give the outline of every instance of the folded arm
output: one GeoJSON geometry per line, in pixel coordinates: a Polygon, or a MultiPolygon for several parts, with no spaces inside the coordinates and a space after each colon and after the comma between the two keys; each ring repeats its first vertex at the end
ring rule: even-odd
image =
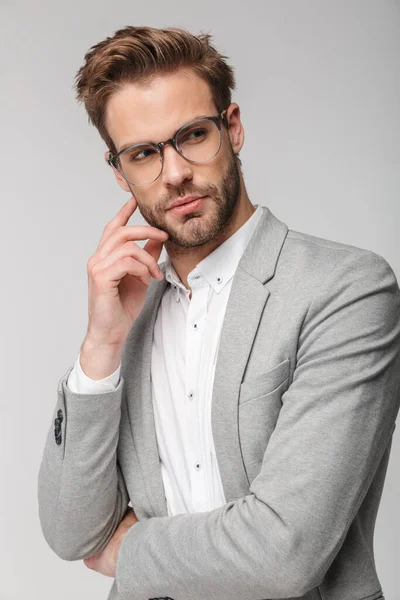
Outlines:
{"type": "Polygon", "coordinates": [[[138,523],[127,532],[120,547],[116,567],[116,583],[123,600],[147,600],[154,597],[231,600],[233,596],[247,600],[299,596],[320,583],[337,553],[365,495],[393,432],[399,407],[400,353],[400,291],[393,271],[385,260],[372,252],[356,253],[344,252],[311,303],[303,322],[299,340],[296,366],[292,383],[282,397],[282,405],[276,426],[270,438],[259,475],[252,482],[249,495],[208,512],[151,518],[138,523]]]}

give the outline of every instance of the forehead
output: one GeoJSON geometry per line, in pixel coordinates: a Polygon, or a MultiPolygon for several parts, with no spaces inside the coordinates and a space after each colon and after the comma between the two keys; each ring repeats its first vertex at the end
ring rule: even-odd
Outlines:
{"type": "Polygon", "coordinates": [[[216,110],[208,83],[195,74],[182,69],[176,73],[159,76],[146,85],[140,84],[128,84],[109,99],[106,110],[106,122],[108,131],[118,150],[122,145],[134,143],[141,141],[159,141],[169,138],[183,124],[201,115],[210,116],[216,114],[216,110]]]}

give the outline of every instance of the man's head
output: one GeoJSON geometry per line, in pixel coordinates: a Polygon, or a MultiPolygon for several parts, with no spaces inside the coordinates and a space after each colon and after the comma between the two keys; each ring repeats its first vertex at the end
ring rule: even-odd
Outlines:
{"type": "Polygon", "coordinates": [[[158,178],[150,184],[136,185],[124,178],[121,159],[117,157],[112,168],[120,186],[134,195],[144,218],[149,224],[169,232],[169,242],[183,248],[201,246],[216,238],[237,216],[244,187],[238,154],[244,142],[244,134],[238,105],[231,102],[231,91],[235,86],[233,70],[209,43],[210,35],[195,36],[184,30],[176,28],[161,29],[128,26],[93,47],[85,56],[86,61],[76,75],[77,99],[84,102],[90,120],[96,127],[109,149],[105,154],[106,160],[120,152],[122,146],[146,142],[157,143],[171,138],[180,127],[196,118],[205,116],[216,117],[224,111],[223,120],[219,122],[220,148],[216,155],[206,162],[193,162],[186,159],[169,144],[163,147],[163,168],[158,178]],[[198,208],[186,214],[178,214],[168,208],[177,198],[191,196],[207,196],[198,208]]]}

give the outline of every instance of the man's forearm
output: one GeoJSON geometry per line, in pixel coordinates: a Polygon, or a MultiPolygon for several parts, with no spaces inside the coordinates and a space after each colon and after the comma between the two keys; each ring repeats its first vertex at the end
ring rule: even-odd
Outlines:
{"type": "Polygon", "coordinates": [[[58,396],[45,446],[38,479],[39,514],[43,533],[49,545],[62,559],[75,560],[86,558],[107,545],[127,509],[129,498],[116,458],[119,433],[123,378],[116,389],[102,394],[84,394],[71,392],[66,384],[71,368],[59,382],[58,396]],[[54,432],[54,421],[61,410],[63,416],[59,439],[61,443],[56,442],[54,432]]]}

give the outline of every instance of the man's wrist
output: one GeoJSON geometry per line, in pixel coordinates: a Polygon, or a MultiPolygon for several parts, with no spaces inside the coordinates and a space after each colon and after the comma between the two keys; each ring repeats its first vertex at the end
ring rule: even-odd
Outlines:
{"type": "Polygon", "coordinates": [[[114,373],[121,362],[122,353],[123,349],[123,345],[118,345],[100,344],[93,341],[89,338],[86,338],[82,344],[80,354],[80,365],[86,376],[93,380],[100,380],[109,376],[114,373]]]}

